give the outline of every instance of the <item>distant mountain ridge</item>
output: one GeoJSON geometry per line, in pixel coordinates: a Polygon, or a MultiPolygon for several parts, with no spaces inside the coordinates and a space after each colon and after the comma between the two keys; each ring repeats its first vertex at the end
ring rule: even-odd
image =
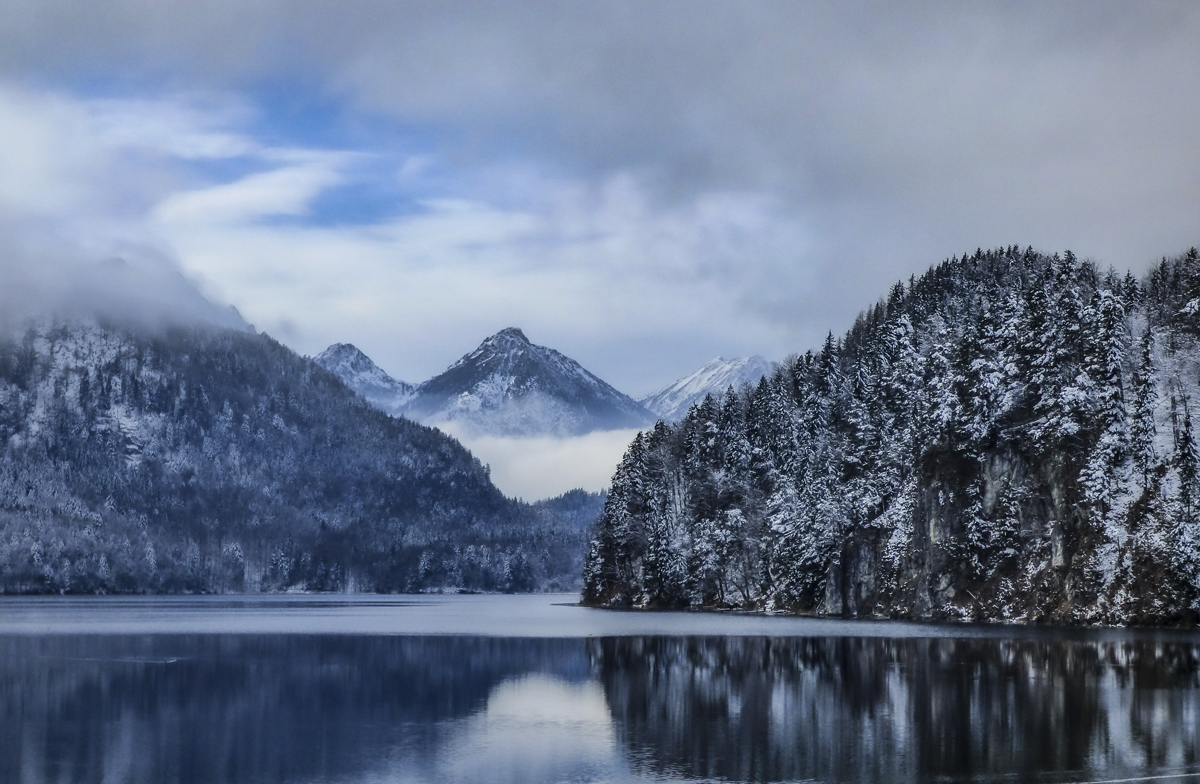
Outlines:
{"type": "Polygon", "coordinates": [[[644,427],[654,422],[654,414],[589,371],[574,360],[553,349],[533,344],[520,329],[509,327],[487,338],[473,351],[460,358],[444,372],[406,392],[400,386],[388,387],[388,383],[410,387],[391,378],[354,347],[343,344],[332,346],[316,360],[378,408],[430,425],[459,424],[474,434],[505,436],[574,436],[594,431],[644,427]]]}
{"type": "Polygon", "coordinates": [[[314,359],[316,363],[340,378],[349,387],[361,395],[376,408],[392,415],[401,415],[406,404],[414,397],[416,389],[414,385],[393,378],[380,368],[360,350],[351,344],[338,343],[332,345],[314,359]]]}
{"type": "MultiPolygon", "coordinates": [[[[595,508],[594,499],[582,498],[560,515],[506,498],[491,482],[488,469],[456,441],[438,430],[381,413],[320,366],[261,334],[211,325],[150,330],[83,320],[47,320],[0,336],[0,593],[113,593],[308,590],[330,591],[526,590],[569,588],[578,581],[585,534],[578,519],[595,508]]],[[[360,378],[380,380],[355,350],[342,349],[340,367],[360,369],[360,378]]]]}
{"type": "Polygon", "coordinates": [[[700,402],[709,394],[719,395],[731,386],[736,389],[744,383],[755,383],[774,370],[774,364],[760,356],[756,355],[751,357],[741,357],[727,360],[722,357],[715,358],[691,374],[640,400],[641,404],[664,421],[673,422],[683,418],[692,405],[700,402]]]}

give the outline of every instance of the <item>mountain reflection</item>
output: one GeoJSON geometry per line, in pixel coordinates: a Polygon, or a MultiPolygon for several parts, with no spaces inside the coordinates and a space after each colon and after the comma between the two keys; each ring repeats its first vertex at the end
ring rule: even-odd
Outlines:
{"type": "Polygon", "coordinates": [[[0,782],[176,783],[413,782],[850,781],[1073,781],[1187,773],[1200,771],[1200,647],[1181,638],[1054,638],[1051,632],[1037,639],[905,638],[620,637],[592,639],[314,635],[0,636],[0,782]]]}
{"type": "Polygon", "coordinates": [[[740,781],[911,781],[989,778],[1058,781],[1078,780],[1094,773],[1195,772],[1200,752],[1200,690],[1197,675],[1198,650],[1194,644],[1156,641],[1104,642],[988,639],[770,638],[608,638],[588,643],[616,724],[618,740],[639,765],[662,774],[740,781]]]}
{"type": "Polygon", "coordinates": [[[356,781],[384,774],[399,760],[409,781],[443,780],[441,748],[454,739],[455,721],[484,711],[498,686],[534,676],[570,687],[588,681],[589,669],[582,641],[471,637],[235,636],[127,637],[88,636],[0,638],[0,782],[142,782],[160,784],[215,782],[299,782],[356,781]]]}

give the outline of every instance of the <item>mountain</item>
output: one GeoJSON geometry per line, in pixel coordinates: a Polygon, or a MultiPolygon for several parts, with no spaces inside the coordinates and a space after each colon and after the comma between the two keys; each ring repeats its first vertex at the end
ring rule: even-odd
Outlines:
{"type": "Polygon", "coordinates": [[[701,401],[707,394],[719,395],[729,387],[739,388],[744,383],[756,384],[764,376],[772,371],[774,365],[758,355],[750,357],[727,360],[722,357],[715,358],[693,373],[640,400],[641,404],[664,421],[676,421],[682,418],[691,406],[701,401]]]}
{"type": "Polygon", "coordinates": [[[531,343],[519,328],[507,328],[484,340],[477,349],[461,358],[443,373],[419,385],[404,415],[428,424],[460,423],[474,433],[507,436],[578,435],[592,431],[642,427],[653,421],[653,415],[635,401],[592,374],[575,361],[554,350],[531,343]]]}
{"type": "Polygon", "coordinates": [[[153,329],[79,320],[37,322],[15,332],[0,333],[0,592],[202,592],[305,589],[343,591],[510,590],[567,589],[578,579],[585,534],[575,522],[506,498],[490,481],[488,470],[456,441],[433,429],[376,411],[327,371],[262,334],[212,326],[153,329]]]}
{"type": "Polygon", "coordinates": [[[405,382],[394,379],[381,369],[368,357],[353,345],[344,343],[333,344],[314,359],[316,363],[338,377],[351,389],[361,395],[375,408],[396,416],[400,415],[415,393],[415,387],[405,382]]]}
{"type": "Polygon", "coordinates": [[[541,500],[531,504],[533,509],[565,524],[577,526],[581,530],[586,532],[591,528],[602,514],[607,494],[604,490],[594,493],[579,489],[574,489],[556,497],[541,500]]]}
{"type": "Polygon", "coordinates": [[[863,312],[849,332],[783,365],[758,386],[707,397],[676,424],[660,423],[634,440],[615,473],[585,568],[585,602],[598,606],[743,607],[839,616],[1131,625],[1195,625],[1200,618],[1200,451],[1190,409],[1200,398],[1200,256],[1196,250],[1155,265],[1143,279],[1101,270],[1069,253],[1049,255],[1014,246],[947,260],[863,312]]]}

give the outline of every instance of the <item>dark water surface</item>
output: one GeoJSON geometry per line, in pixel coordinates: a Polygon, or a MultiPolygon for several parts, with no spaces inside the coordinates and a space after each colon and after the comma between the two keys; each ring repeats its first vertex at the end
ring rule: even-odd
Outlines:
{"type": "Polygon", "coordinates": [[[311,597],[79,599],[0,599],[0,783],[72,782],[396,782],[953,781],[1007,782],[1200,781],[1200,633],[1032,629],[827,621],[686,613],[613,613],[566,606],[574,597],[311,597]]]}

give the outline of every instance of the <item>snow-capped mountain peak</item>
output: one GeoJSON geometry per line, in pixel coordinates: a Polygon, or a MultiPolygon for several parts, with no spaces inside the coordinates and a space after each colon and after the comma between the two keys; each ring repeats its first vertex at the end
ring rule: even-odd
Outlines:
{"type": "Polygon", "coordinates": [[[597,430],[639,427],[648,423],[652,416],[640,405],[558,351],[531,343],[521,330],[510,326],[485,339],[475,350],[462,357],[440,375],[420,385],[405,414],[429,424],[459,422],[476,431],[498,435],[574,435],[597,430]]]}
{"type": "Polygon", "coordinates": [[[501,330],[484,341],[485,344],[490,343],[505,342],[532,345],[521,329],[516,327],[509,327],[501,330]]]}
{"type": "Polygon", "coordinates": [[[520,328],[510,327],[502,330],[487,338],[473,351],[463,356],[448,368],[447,373],[457,368],[481,363],[503,361],[499,358],[514,358],[522,355],[528,350],[541,347],[534,347],[520,328]]]}
{"type": "Polygon", "coordinates": [[[314,359],[316,363],[340,378],[345,384],[377,408],[393,415],[398,415],[413,396],[415,389],[413,385],[392,378],[354,345],[346,343],[333,344],[314,359]]]}
{"type": "Polygon", "coordinates": [[[708,394],[721,394],[730,386],[736,387],[744,383],[755,383],[774,368],[774,364],[757,355],[750,357],[742,357],[729,360],[718,356],[691,374],[640,400],[641,404],[665,421],[674,421],[683,417],[691,406],[700,401],[708,394]]]}

